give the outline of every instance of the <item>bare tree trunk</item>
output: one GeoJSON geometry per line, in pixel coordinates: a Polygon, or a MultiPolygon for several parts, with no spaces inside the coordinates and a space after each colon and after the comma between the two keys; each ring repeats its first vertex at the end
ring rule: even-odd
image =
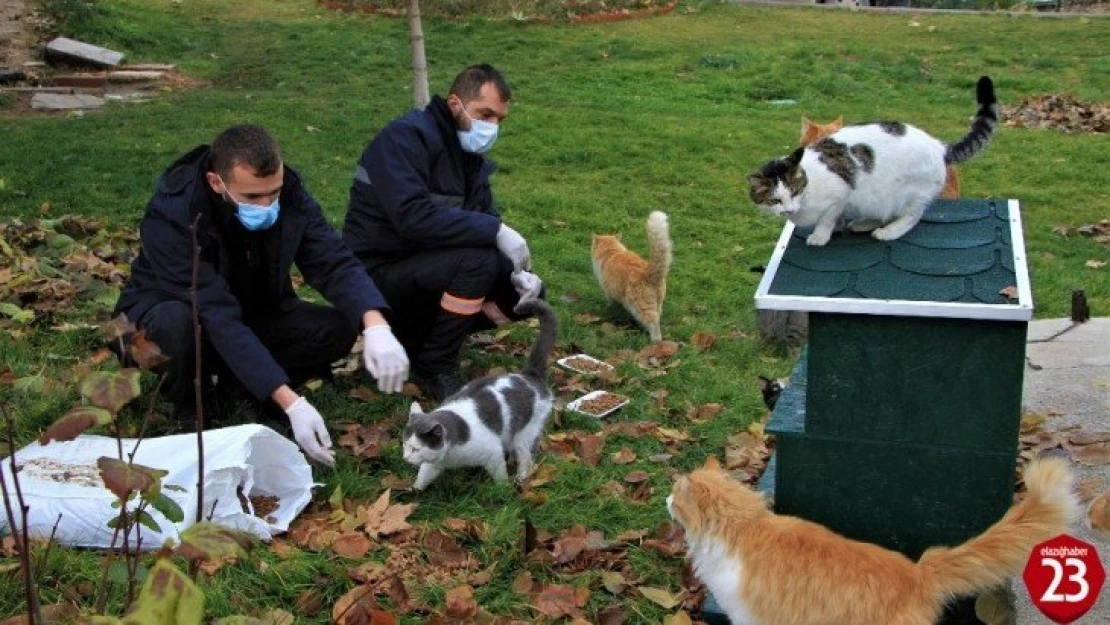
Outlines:
{"type": "Polygon", "coordinates": [[[426,57],[419,4],[419,0],[409,0],[408,16],[412,62],[412,66],[414,73],[414,98],[416,108],[423,109],[427,104],[430,98],[426,57]]]}

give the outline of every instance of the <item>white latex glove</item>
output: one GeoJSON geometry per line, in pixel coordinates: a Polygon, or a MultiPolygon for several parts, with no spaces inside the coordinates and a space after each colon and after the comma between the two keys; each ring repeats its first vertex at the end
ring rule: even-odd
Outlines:
{"type": "Polygon", "coordinates": [[[304,452],[311,458],[329,467],[334,467],[334,453],[331,440],[323,419],[318,411],[303,397],[299,397],[295,402],[288,407],[285,411],[289,418],[295,440],[304,452]]]}
{"type": "Polygon", "coordinates": [[[519,303],[524,303],[538,297],[543,286],[541,279],[536,274],[526,271],[521,271],[512,273],[510,279],[512,284],[519,295],[519,303]]]}
{"type": "Polygon", "coordinates": [[[529,270],[531,266],[530,253],[526,240],[516,231],[503,223],[496,235],[496,247],[513,262],[514,271],[529,270]]]}
{"type": "Polygon", "coordinates": [[[392,393],[401,392],[409,370],[409,360],[403,347],[396,339],[387,325],[375,325],[363,330],[364,348],[364,363],[368,372],[377,380],[379,390],[384,393],[392,393]]]}

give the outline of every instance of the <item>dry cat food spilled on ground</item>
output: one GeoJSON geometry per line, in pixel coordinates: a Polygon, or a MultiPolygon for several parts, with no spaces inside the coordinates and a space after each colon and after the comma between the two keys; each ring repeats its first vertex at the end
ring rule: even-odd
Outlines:
{"type": "Polygon", "coordinates": [[[269,522],[275,522],[271,514],[279,508],[280,504],[280,500],[278,497],[269,495],[252,495],[249,498],[254,510],[254,515],[269,522]]]}
{"type": "Polygon", "coordinates": [[[611,369],[613,367],[607,363],[583,356],[573,356],[564,360],[565,365],[573,369],[586,373],[595,373],[611,369]]]}
{"type": "Polygon", "coordinates": [[[237,495],[242,509],[244,513],[252,514],[251,509],[253,506],[253,515],[264,520],[269,523],[273,523],[277,520],[270,515],[280,507],[280,498],[275,496],[267,495],[250,495],[248,498],[243,491],[242,486],[237,487],[237,495]]]}
{"type": "Polygon", "coordinates": [[[596,416],[604,414],[624,404],[628,401],[627,397],[620,395],[603,391],[596,396],[585,399],[578,404],[576,409],[582,412],[596,416]]]}

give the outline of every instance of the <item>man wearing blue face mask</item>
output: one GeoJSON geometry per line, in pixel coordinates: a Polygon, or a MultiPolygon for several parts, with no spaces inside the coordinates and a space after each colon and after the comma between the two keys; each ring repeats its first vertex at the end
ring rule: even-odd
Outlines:
{"type": "Polygon", "coordinates": [[[176,406],[179,419],[194,418],[194,347],[191,292],[194,274],[193,223],[197,224],[199,259],[196,269],[197,302],[204,343],[201,354],[206,382],[215,374],[224,397],[242,390],[255,399],[264,419],[280,408],[288,419],[294,438],[309,457],[330,466],[335,462],[331,441],[320,412],[292,389],[313,377],[330,377],[330,364],[348,354],[361,328],[365,342],[364,363],[383,393],[400,392],[408,371],[408,358],[385,320],[386,302],[371,279],[327,221],[295,171],[284,166],[276,141],[260,126],[242,125],[226,129],[211,145],[194,149],[164,170],[140,226],[141,250],[132,267],[131,277],[118,302],[115,314],[123,313],[170,358],[155,371],[166,376],[160,392],[176,406]],[[296,297],[289,272],[294,262],[307,282],[336,307],[311,304],[296,297]]]}
{"type": "Polygon", "coordinates": [[[380,131],[365,150],[356,167],[342,236],[364,265],[391,306],[386,315],[411,359],[413,378],[427,397],[439,400],[463,386],[458,373],[459,352],[467,333],[521,318],[512,311],[521,298],[543,297],[543,284],[531,270],[530,252],[524,237],[503,222],[494,205],[489,180],[495,166],[483,156],[492,148],[508,112],[511,91],[500,72],[485,63],[466,68],[456,77],[446,99],[436,95],[427,106],[396,119],[380,131]]]}

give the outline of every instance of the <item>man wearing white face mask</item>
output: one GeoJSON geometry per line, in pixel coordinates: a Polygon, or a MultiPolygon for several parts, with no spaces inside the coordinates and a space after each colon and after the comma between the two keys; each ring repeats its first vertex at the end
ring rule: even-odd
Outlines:
{"type": "Polygon", "coordinates": [[[521,318],[512,312],[519,300],[543,296],[543,283],[531,270],[531,256],[526,240],[503,221],[494,205],[489,179],[495,167],[484,155],[493,147],[508,111],[511,92],[502,75],[486,63],[466,68],[455,79],[446,98],[435,96],[426,108],[408,113],[384,127],[364,151],[356,167],[343,234],[345,241],[360,259],[391,306],[386,315],[412,361],[413,379],[427,396],[440,400],[464,384],[458,373],[459,351],[467,333],[521,318]]]}
{"type": "Polygon", "coordinates": [[[360,328],[365,340],[364,363],[383,393],[400,392],[408,370],[407,356],[385,321],[386,302],[371,279],[330,225],[294,170],[284,166],[276,141],[260,126],[242,125],[227,129],[209,146],[199,146],[164,170],[140,226],[141,250],[132,267],[132,275],[117,304],[115,314],[123,313],[170,358],[155,371],[166,376],[160,392],[175,405],[179,419],[195,418],[194,385],[195,358],[191,290],[196,269],[197,303],[203,338],[204,381],[216,375],[221,396],[246,395],[263,420],[279,423],[286,417],[298,444],[310,458],[328,465],[335,463],[331,440],[321,414],[293,388],[313,377],[330,377],[330,364],[349,353],[360,328]],[[294,262],[307,282],[336,307],[311,304],[296,297],[289,273],[294,262]],[[195,268],[191,229],[196,222],[200,261],[195,268]]]}

